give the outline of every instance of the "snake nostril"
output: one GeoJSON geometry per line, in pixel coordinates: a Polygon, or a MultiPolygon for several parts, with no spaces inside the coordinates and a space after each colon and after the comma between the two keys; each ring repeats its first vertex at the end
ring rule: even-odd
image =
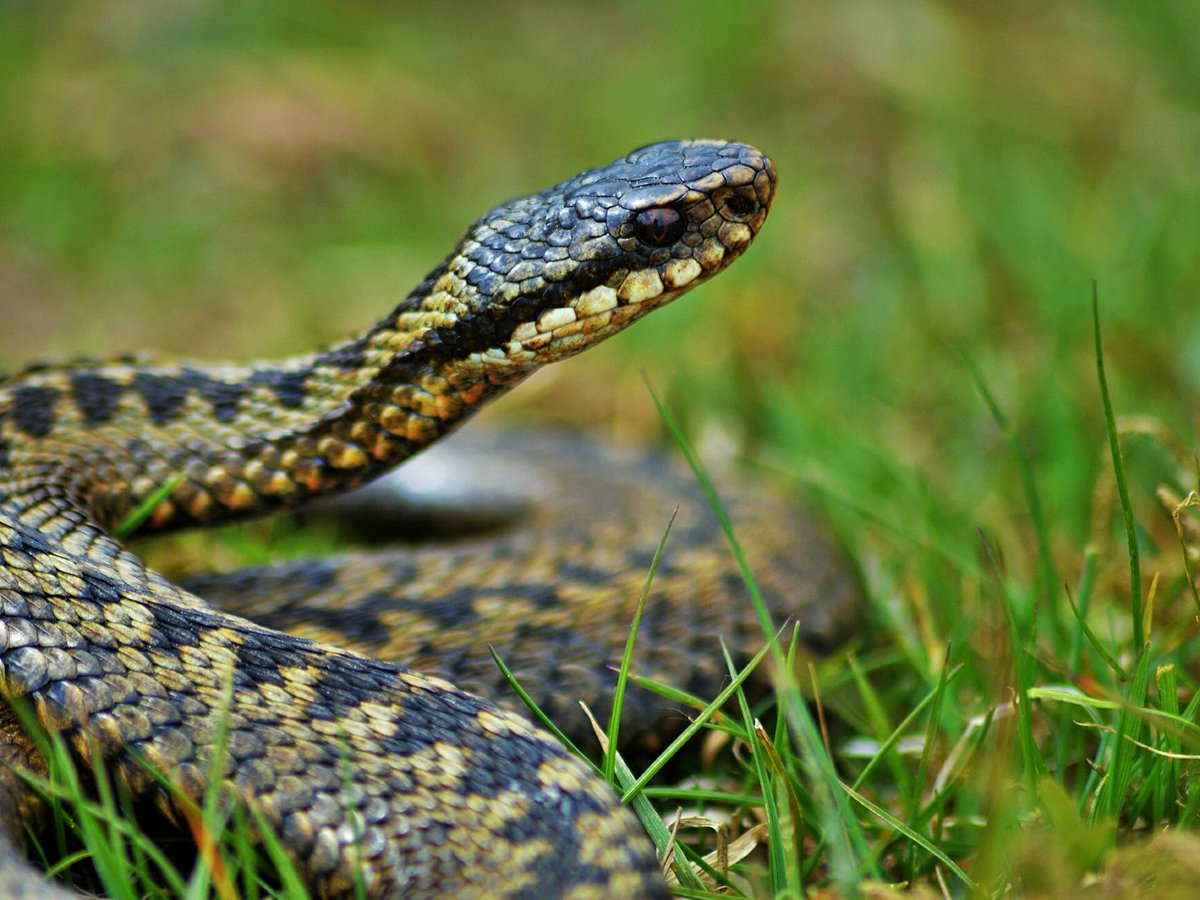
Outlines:
{"type": "Polygon", "coordinates": [[[744,221],[750,218],[758,211],[759,205],[755,197],[746,192],[738,190],[730,190],[718,198],[718,208],[724,218],[736,221],[744,221]]]}

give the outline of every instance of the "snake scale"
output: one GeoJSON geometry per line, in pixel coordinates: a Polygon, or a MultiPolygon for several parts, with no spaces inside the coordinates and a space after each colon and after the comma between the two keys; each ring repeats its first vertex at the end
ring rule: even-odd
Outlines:
{"type": "MultiPolygon", "coordinates": [[[[35,366],[0,381],[0,749],[1,880],[15,896],[62,896],[20,857],[21,824],[38,822],[42,806],[13,768],[45,769],[16,720],[10,702],[22,697],[45,728],[61,734],[82,766],[97,753],[134,796],[170,803],[145,764],[165,773],[178,792],[198,800],[206,789],[223,704],[227,705],[224,788],[266,817],[318,895],[344,896],[361,884],[369,896],[665,896],[667,892],[648,838],[611,790],[548,736],[502,705],[380,657],[405,653],[343,628],[336,598],[367,558],[252,574],[180,587],[151,569],[111,534],[114,527],[163,484],[174,485],[141,529],[156,532],[262,514],[361,485],[442,436],[538,368],[590,347],[721,271],[745,251],[763,224],[775,193],[776,169],[763,153],[743,143],[694,141],[655,144],[543,191],[505,203],[475,222],[451,253],[395,310],[364,333],[320,352],[271,364],[231,365],[129,358],[35,366]],[[278,604],[262,609],[262,581],[273,578],[278,604]],[[339,637],[337,644],[304,638],[305,624],[319,636],[339,637]]],[[[570,664],[554,664],[555,645],[573,641],[545,586],[568,561],[558,560],[526,591],[491,574],[492,600],[513,604],[510,620],[533,619],[539,626],[511,637],[538,664],[551,692],[571,692],[570,664]]],[[[432,566],[470,571],[470,544],[447,564],[417,555],[392,573],[419,594],[432,566]]],[[[593,582],[613,565],[595,543],[570,577],[593,582]]],[[[420,598],[376,598],[365,616],[372,622],[420,606],[420,598]]],[[[444,621],[477,608],[461,596],[440,606],[444,621]]],[[[464,683],[493,695],[494,676],[474,671],[464,683]]],[[[427,629],[415,641],[436,659],[440,637],[427,629]]],[[[595,602],[584,599],[579,617],[596,628],[595,602]]],[[[413,619],[384,622],[400,633],[418,628],[413,619]]],[[[624,635],[627,616],[600,626],[624,635]]],[[[662,630],[674,608],[664,603],[662,630]]]]}

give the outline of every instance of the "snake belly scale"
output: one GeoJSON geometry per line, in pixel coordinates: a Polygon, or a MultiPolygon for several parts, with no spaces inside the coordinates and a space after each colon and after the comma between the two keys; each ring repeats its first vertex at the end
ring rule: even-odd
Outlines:
{"type": "Polygon", "coordinates": [[[0,757],[0,810],[10,832],[0,842],[0,878],[25,896],[59,895],[16,855],[20,821],[38,817],[38,801],[10,766],[40,767],[8,704],[20,697],[86,766],[99,753],[135,796],[163,797],[147,763],[193,799],[204,793],[224,703],[229,706],[223,785],[275,827],[316,894],[338,896],[363,883],[369,896],[469,895],[663,896],[666,892],[652,849],[634,818],[588,769],[518,715],[442,680],[335,646],[285,634],[218,609],[151,570],[110,534],[113,527],[163,484],[175,485],[142,528],[159,531],[269,512],[362,484],[437,439],[539,367],[589,347],[724,269],[746,249],[765,220],[777,184],[773,163],[752,146],[693,140],[652,145],[544,191],[501,205],[473,224],[449,256],[392,313],[358,336],[324,351],[276,363],[243,366],[133,358],[33,367],[0,381],[0,757]]]}

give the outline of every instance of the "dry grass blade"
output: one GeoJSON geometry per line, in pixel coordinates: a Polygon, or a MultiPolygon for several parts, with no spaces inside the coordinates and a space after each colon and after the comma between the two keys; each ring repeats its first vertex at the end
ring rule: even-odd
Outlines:
{"type": "MultiPolygon", "coordinates": [[[[727,826],[702,817],[684,817],[680,823],[681,827],[693,827],[710,828],[717,833],[718,847],[704,856],[703,861],[715,870],[724,875],[728,875],[730,867],[736,865],[746,859],[767,841],[768,829],[764,822],[753,826],[733,840],[729,840],[727,834],[727,826]]],[[[699,874],[708,889],[715,889],[719,887],[719,883],[705,872],[699,874]]],[[[668,883],[673,887],[679,885],[678,879],[672,874],[668,874],[668,883]]]]}

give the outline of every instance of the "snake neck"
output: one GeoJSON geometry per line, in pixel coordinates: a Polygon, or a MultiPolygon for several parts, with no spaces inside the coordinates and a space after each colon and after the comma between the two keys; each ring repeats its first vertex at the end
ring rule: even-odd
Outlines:
{"type": "Polygon", "coordinates": [[[173,485],[142,527],[152,531],[263,513],[360,484],[425,447],[528,374],[531,367],[489,364],[487,354],[453,348],[441,335],[459,324],[449,293],[432,287],[446,279],[437,271],[394,312],[364,334],[317,353],[256,366],[132,361],[33,369],[0,383],[0,495],[30,487],[69,494],[101,527],[113,528],[149,497],[173,485]]]}

